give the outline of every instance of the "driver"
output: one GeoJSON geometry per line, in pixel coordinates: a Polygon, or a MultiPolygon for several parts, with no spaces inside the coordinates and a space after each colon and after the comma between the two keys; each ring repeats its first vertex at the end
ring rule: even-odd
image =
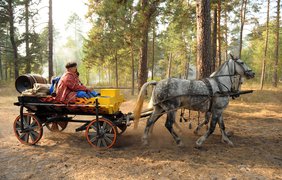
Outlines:
{"type": "Polygon", "coordinates": [[[68,62],[65,67],[66,67],[66,71],[61,77],[58,83],[58,85],[56,89],[56,96],[55,100],[60,102],[69,103],[74,103],[76,98],[81,96],[81,94],[86,94],[84,95],[90,94],[94,96],[98,95],[97,94],[94,90],[92,93],[91,90],[85,87],[80,81],[78,76],[77,67],[77,63],[75,62],[68,62]]]}

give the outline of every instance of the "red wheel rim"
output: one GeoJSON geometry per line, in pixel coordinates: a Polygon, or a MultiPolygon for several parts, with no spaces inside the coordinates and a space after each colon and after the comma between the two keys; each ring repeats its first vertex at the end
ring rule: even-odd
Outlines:
{"type": "Polygon", "coordinates": [[[112,124],[112,122],[104,118],[100,118],[98,124],[97,120],[93,120],[87,127],[86,132],[86,137],[89,144],[96,148],[101,149],[106,149],[110,148],[115,144],[117,136],[117,131],[115,125],[112,124]],[[97,132],[97,127],[99,124],[99,130],[100,134],[98,137],[97,132]]]}
{"type": "Polygon", "coordinates": [[[43,129],[41,124],[37,118],[33,114],[25,113],[23,115],[23,122],[24,130],[22,133],[21,128],[21,119],[20,115],[15,119],[13,127],[14,129],[15,134],[17,138],[22,144],[33,145],[37,143],[41,138],[43,134],[43,129]]]}

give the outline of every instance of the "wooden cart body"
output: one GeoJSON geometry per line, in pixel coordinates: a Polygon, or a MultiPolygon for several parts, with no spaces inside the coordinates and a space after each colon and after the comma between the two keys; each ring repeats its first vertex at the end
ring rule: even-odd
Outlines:
{"type": "Polygon", "coordinates": [[[20,106],[20,114],[16,119],[14,123],[14,128],[15,134],[19,141],[22,143],[30,145],[36,144],[41,138],[43,133],[43,127],[46,126],[51,131],[63,131],[69,122],[74,122],[83,123],[83,125],[77,128],[76,131],[84,131],[88,142],[93,146],[99,148],[104,149],[112,147],[115,143],[117,136],[123,133],[130,124],[133,119],[132,113],[124,114],[118,109],[124,100],[123,96],[118,89],[101,89],[101,96],[90,98],[77,98],[75,103],[71,104],[67,104],[56,102],[54,98],[50,96],[41,97],[33,96],[18,96],[18,102],[14,103],[15,105],[20,106]],[[93,116],[93,120],[81,120],[73,119],[72,115],[86,115],[93,116]]]}

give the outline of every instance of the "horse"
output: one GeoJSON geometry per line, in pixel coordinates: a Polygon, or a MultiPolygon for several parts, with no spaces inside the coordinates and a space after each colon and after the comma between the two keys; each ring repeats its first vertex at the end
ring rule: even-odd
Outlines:
{"type": "Polygon", "coordinates": [[[145,95],[146,90],[149,85],[155,86],[152,92],[153,108],[152,115],[148,118],[142,139],[144,145],[148,144],[148,134],[151,128],[154,124],[163,114],[167,113],[167,116],[165,126],[171,134],[177,145],[182,146],[183,144],[181,140],[174,130],[173,125],[175,121],[176,111],[181,108],[189,109],[206,113],[206,119],[209,119],[209,116],[212,116],[209,128],[204,135],[201,136],[196,142],[196,147],[201,147],[208,137],[214,132],[216,124],[219,123],[223,142],[233,146],[232,142],[228,137],[225,131],[225,127],[222,115],[229,103],[229,98],[231,93],[238,92],[239,85],[244,77],[248,79],[254,78],[255,74],[241,59],[236,59],[231,56],[232,58],[224,62],[218,70],[212,74],[209,78],[205,78],[200,80],[187,80],[175,78],[170,78],[159,81],[151,81],[146,83],[142,86],[138,96],[136,104],[133,111],[134,117],[134,127],[137,128],[145,95]],[[239,81],[235,80],[239,78],[239,81]]]}
{"type": "MultiPolygon", "coordinates": [[[[202,128],[205,124],[208,131],[208,126],[207,126],[209,122],[211,116],[211,112],[206,112],[204,116],[204,120],[200,123],[198,122],[198,126],[196,128],[194,131],[195,136],[196,135],[199,135],[199,132],[201,128],[202,128]]],[[[233,82],[234,87],[232,87],[232,89],[237,91],[240,92],[241,84],[243,84],[243,78],[242,78],[239,76],[234,76],[234,84],[233,82]]],[[[188,120],[189,125],[189,129],[192,129],[192,124],[190,117],[190,109],[189,112],[189,117],[187,120],[184,116],[185,110],[185,108],[181,108],[180,118],[180,122],[182,122],[183,119],[186,123],[188,120]]],[[[149,111],[153,109],[153,101],[152,96],[149,102],[147,109],[149,111]]],[[[180,133],[184,133],[183,132],[178,123],[175,121],[173,125],[180,133]]],[[[153,131],[153,126],[154,128],[153,124],[150,129],[150,133],[154,132],[153,131]]],[[[232,132],[226,132],[229,137],[232,135],[232,132]]],[[[214,71],[209,77],[213,77],[215,73],[214,71]]],[[[200,113],[198,110],[198,120],[199,121],[200,113]]],[[[234,95],[232,98],[235,99],[234,95]]],[[[240,96],[235,96],[238,97],[240,96]]]]}

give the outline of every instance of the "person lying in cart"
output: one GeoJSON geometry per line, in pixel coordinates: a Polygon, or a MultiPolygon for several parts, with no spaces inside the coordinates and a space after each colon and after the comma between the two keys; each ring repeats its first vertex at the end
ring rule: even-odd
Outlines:
{"type": "Polygon", "coordinates": [[[68,62],[65,67],[66,67],[66,71],[60,78],[58,82],[58,84],[56,88],[56,95],[55,100],[60,102],[69,103],[74,103],[77,97],[80,98],[89,98],[94,97],[99,95],[96,91],[92,91],[82,84],[79,79],[79,74],[77,70],[77,63],[75,62],[68,62]]]}

